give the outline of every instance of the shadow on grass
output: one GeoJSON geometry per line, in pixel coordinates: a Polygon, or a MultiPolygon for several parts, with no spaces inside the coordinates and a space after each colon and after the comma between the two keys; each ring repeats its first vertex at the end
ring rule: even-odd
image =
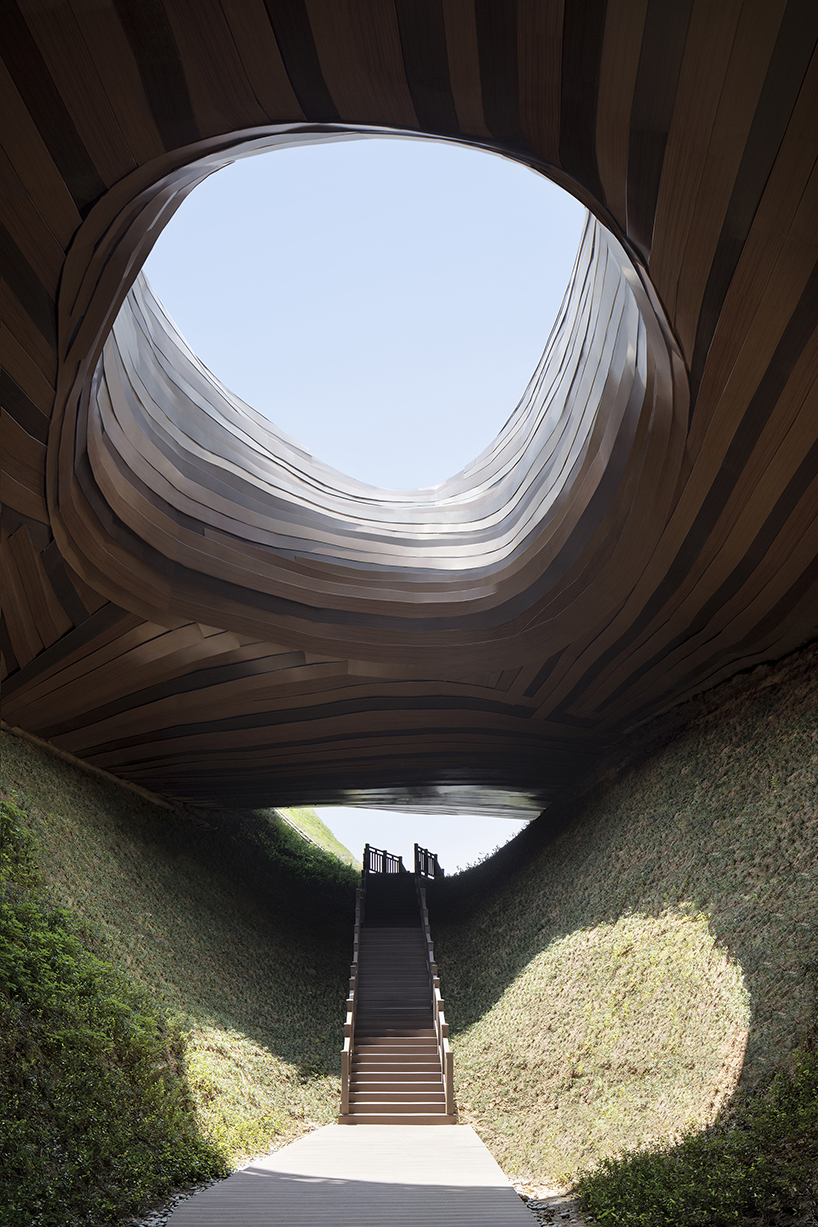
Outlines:
{"type": "Polygon", "coordinates": [[[184,1036],[184,1063],[200,1127],[231,1160],[251,1155],[299,1135],[310,1124],[331,1121],[338,1112],[340,1055],[357,873],[303,841],[286,824],[265,813],[214,813],[185,819],[58,761],[17,738],[3,737],[3,783],[26,804],[29,827],[40,848],[36,857],[53,900],[80,917],[89,949],[115,964],[145,991],[184,1036]]]}
{"type": "Polygon", "coordinates": [[[57,1227],[108,1221],[141,1209],[176,1186],[226,1174],[227,1164],[219,1148],[199,1133],[182,1055],[182,1038],[177,1028],[157,1011],[147,992],[90,951],[81,928],[65,909],[55,908],[46,895],[24,827],[25,812],[4,797],[0,811],[0,1063],[3,1109],[0,1119],[1,1223],[57,1227]]]}

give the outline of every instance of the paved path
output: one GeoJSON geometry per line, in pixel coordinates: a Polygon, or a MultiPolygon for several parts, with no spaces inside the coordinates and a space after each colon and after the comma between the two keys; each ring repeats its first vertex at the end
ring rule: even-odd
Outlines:
{"type": "Polygon", "coordinates": [[[469,1126],[327,1125],[182,1203],[171,1216],[168,1227],[321,1227],[436,1227],[535,1227],[536,1221],[521,1201],[482,1142],[469,1126]]]}

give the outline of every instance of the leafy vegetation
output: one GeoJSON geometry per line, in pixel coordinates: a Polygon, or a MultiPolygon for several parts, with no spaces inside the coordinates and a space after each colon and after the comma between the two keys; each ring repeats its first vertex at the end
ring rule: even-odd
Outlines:
{"type": "Polygon", "coordinates": [[[138,1087],[129,1098],[122,1089],[77,1075],[64,1096],[39,1117],[19,1103],[17,1133],[6,1144],[23,1157],[0,1177],[10,1183],[0,1202],[28,1207],[8,1222],[40,1224],[38,1191],[51,1182],[53,1163],[76,1118],[78,1143],[91,1137],[112,1158],[122,1148],[134,1166],[101,1166],[93,1180],[82,1174],[84,1154],[65,1160],[63,1197],[75,1196],[74,1218],[57,1206],[43,1224],[106,1223],[105,1196],[120,1208],[156,1197],[165,1189],[287,1142],[314,1125],[332,1121],[338,1110],[340,1052],[356,873],[336,857],[307,843],[273,811],[177,815],[45,754],[20,738],[3,736],[4,839],[15,839],[15,861],[14,910],[4,947],[3,979],[5,1064],[27,1083],[28,1059],[39,1061],[45,1088],[60,1052],[70,1052],[74,1071],[93,1058],[108,1077],[110,1063],[127,1066],[138,1087]],[[9,965],[40,986],[49,1002],[35,1013],[27,1049],[14,1047],[22,999],[9,965]],[[139,1118],[152,1146],[122,1145],[120,1125],[98,1115],[97,1101],[108,1097],[139,1118]],[[63,978],[77,1019],[68,1023],[49,994],[63,978]],[[44,920],[39,927],[29,913],[33,888],[23,886],[23,873],[33,875],[44,920]],[[143,1056],[112,1057],[124,1036],[138,1036],[143,1056]],[[86,1185],[97,1189],[94,1213],[84,1219],[80,1191],[86,1185]],[[40,934],[24,959],[19,949],[20,931],[40,934]],[[155,1102],[148,1094],[149,1074],[156,1081],[155,1102]],[[153,1117],[164,1112],[165,1136],[153,1117]]]}
{"type": "Polygon", "coordinates": [[[655,1147],[604,1161],[594,1173],[583,1175],[577,1183],[584,1205],[599,1223],[619,1227],[733,1227],[747,1223],[792,1222],[793,1216],[809,1215],[813,1223],[818,1209],[818,1057],[809,1053],[796,1062],[793,1071],[779,1071],[766,1093],[759,1093],[726,1123],[720,1123],[701,1133],[688,1132],[677,1146],[670,1148],[655,1147]]]}
{"type": "Polygon", "coordinates": [[[3,1072],[3,1111],[0,1123],[0,1179],[5,1187],[0,1202],[0,1224],[65,1227],[75,1223],[106,1222],[179,1184],[225,1173],[226,1165],[218,1149],[199,1134],[181,1057],[183,1036],[153,1006],[147,995],[87,949],[70,916],[44,899],[30,846],[21,827],[22,809],[3,800],[0,839],[3,890],[0,899],[0,1065],[3,1072]]]}
{"type": "Polygon", "coordinates": [[[360,872],[362,863],[342,844],[322,821],[311,807],[291,807],[276,812],[283,813],[289,821],[294,826],[308,839],[343,863],[360,872]]]}
{"type": "MultiPolygon", "coordinates": [[[[538,820],[484,864],[436,884],[430,910],[455,1055],[456,1090],[462,1118],[475,1125],[507,1172],[536,1186],[566,1186],[624,1151],[668,1154],[681,1136],[710,1139],[710,1126],[741,1120],[746,1134],[775,1075],[790,1077],[815,1037],[818,954],[818,714],[815,653],[739,680],[645,732],[642,748],[630,743],[631,762],[612,766],[599,783],[538,820]]],[[[643,1220],[612,1199],[610,1222],[641,1227],[643,1220]]],[[[796,1165],[814,1152],[791,1141],[796,1165]]],[[[594,1203],[600,1217],[603,1193],[594,1203]]]]}

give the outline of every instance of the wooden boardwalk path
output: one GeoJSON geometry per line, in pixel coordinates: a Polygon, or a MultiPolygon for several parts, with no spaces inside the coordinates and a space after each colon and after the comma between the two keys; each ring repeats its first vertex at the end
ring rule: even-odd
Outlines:
{"type": "Polygon", "coordinates": [[[533,1219],[483,1143],[469,1126],[327,1125],[182,1203],[171,1215],[168,1227],[321,1227],[435,1227],[533,1227],[533,1219]]]}

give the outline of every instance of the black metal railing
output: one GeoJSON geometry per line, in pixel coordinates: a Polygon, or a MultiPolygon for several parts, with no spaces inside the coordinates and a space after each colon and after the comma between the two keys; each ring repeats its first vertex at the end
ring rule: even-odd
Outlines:
{"type": "Polygon", "coordinates": [[[363,859],[363,873],[364,877],[368,874],[396,874],[405,872],[401,857],[384,850],[375,848],[367,843],[364,850],[363,859]]]}
{"type": "Polygon", "coordinates": [[[441,878],[445,875],[443,869],[439,864],[437,855],[415,843],[414,848],[414,871],[416,875],[433,878],[441,878]]]}

